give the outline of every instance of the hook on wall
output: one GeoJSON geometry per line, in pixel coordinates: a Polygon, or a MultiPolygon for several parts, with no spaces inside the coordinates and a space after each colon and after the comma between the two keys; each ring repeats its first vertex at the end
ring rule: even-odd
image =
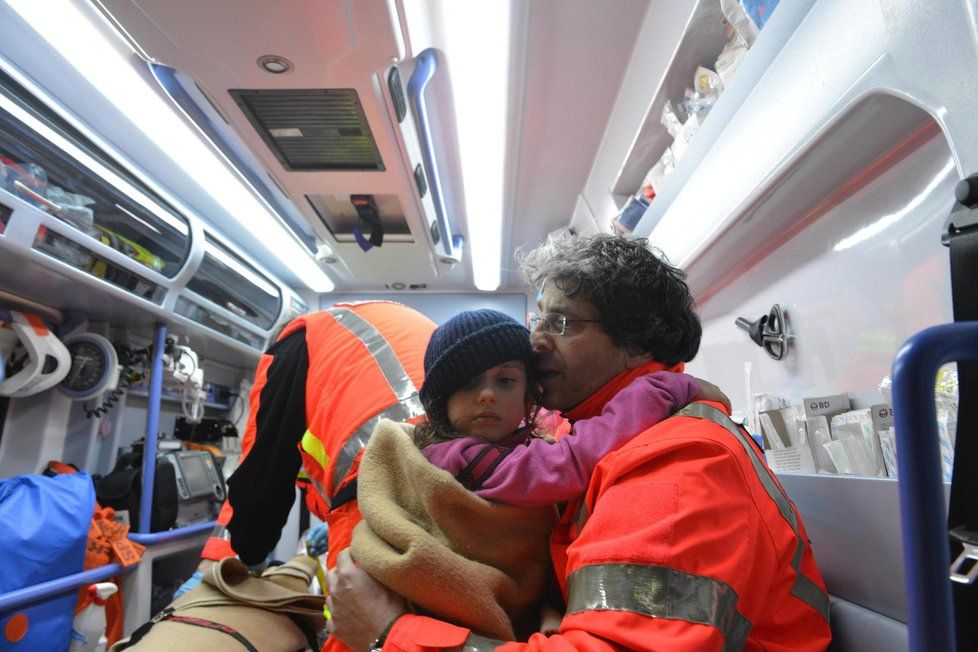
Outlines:
{"type": "Polygon", "coordinates": [[[746,318],[738,317],[735,322],[738,327],[747,332],[751,340],[763,348],[770,357],[775,360],[782,360],[787,356],[789,338],[786,327],[785,312],[779,304],[774,304],[768,314],[762,316],[755,321],[751,321],[746,318]]]}

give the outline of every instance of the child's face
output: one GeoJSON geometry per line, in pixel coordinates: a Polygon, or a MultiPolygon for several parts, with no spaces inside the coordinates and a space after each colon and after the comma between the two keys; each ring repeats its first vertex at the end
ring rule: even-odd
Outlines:
{"type": "Polygon", "coordinates": [[[513,360],[493,367],[478,375],[466,386],[453,393],[447,403],[448,418],[453,428],[461,435],[477,437],[492,442],[498,441],[513,433],[519,426],[526,413],[526,370],[523,361],[513,360]]]}

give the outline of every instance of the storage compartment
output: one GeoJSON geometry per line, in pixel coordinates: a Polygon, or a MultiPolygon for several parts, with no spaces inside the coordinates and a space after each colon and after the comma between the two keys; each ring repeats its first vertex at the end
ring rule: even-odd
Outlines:
{"type": "MultiPolygon", "coordinates": [[[[571,224],[577,230],[587,230],[594,222],[601,231],[616,230],[646,238],[704,158],[763,78],[812,8],[812,3],[779,3],[762,0],[680,0],[659,4],[647,14],[602,143],[571,224]]],[[[754,150],[742,151],[738,166],[751,161],[754,150]]],[[[776,130],[781,120],[790,117],[782,114],[776,122],[763,125],[764,130],[776,130]]],[[[796,87],[788,86],[783,92],[789,93],[796,87]]]]}
{"type": "Polygon", "coordinates": [[[187,288],[237,316],[264,329],[270,328],[278,318],[281,310],[282,296],[280,288],[239,256],[214,240],[209,239],[205,244],[205,255],[199,268],[187,284],[187,288]]]}
{"type": "MultiPolygon", "coordinates": [[[[321,194],[323,195],[306,195],[309,204],[337,242],[355,242],[354,229],[359,223],[358,213],[349,195],[321,194]]],[[[383,229],[385,242],[414,242],[403,210],[396,195],[371,195],[374,199],[383,229]]],[[[364,236],[370,237],[369,230],[364,236]]]]}
{"type": "MultiPolygon", "coordinates": [[[[714,67],[718,57],[728,41],[725,19],[718,0],[701,0],[693,10],[665,76],[661,80],[653,95],[645,121],[636,135],[630,151],[612,188],[612,193],[616,195],[630,195],[637,191],[648,172],[675,141],[662,123],[661,117],[664,105],[669,102],[675,110],[682,101],[686,89],[692,86],[693,76],[698,66],[714,67]]],[[[680,119],[687,120],[684,111],[680,119]]]]}
{"type": "Polygon", "coordinates": [[[165,295],[165,289],[101,257],[82,246],[42,225],[35,235],[33,248],[107,282],[122,288],[139,297],[160,305],[165,295]]]}
{"type": "Polygon", "coordinates": [[[265,338],[244,329],[223,316],[181,296],[177,301],[175,308],[175,312],[215,331],[226,335],[255,349],[261,349],[265,338]]]}
{"type": "Polygon", "coordinates": [[[86,236],[117,250],[149,270],[173,278],[182,267],[190,248],[190,228],[186,219],[54,113],[29,96],[0,72],[0,188],[56,217],[79,231],[78,241],[83,243],[86,236]]]}
{"type": "MultiPolygon", "coordinates": [[[[777,2],[759,2],[732,0],[699,0],[686,9],[678,5],[672,8],[671,24],[678,26],[685,20],[678,42],[653,92],[641,125],[611,186],[612,203],[620,210],[611,222],[611,229],[630,235],[663,188],[734,76],[774,7],[767,7],[762,18],[750,14],[760,4],[777,6],[777,2]]],[[[645,68],[645,59],[635,56],[632,61],[632,67],[645,68]]],[[[655,80],[655,62],[648,62],[649,77],[655,80]]],[[[638,75],[641,84],[649,78],[638,75]]]]}

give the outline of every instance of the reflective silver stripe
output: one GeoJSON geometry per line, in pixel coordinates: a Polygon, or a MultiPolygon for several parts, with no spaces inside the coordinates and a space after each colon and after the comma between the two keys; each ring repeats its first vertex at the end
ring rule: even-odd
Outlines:
{"type": "Polygon", "coordinates": [[[574,519],[575,524],[577,525],[578,533],[583,529],[590,515],[587,506],[586,496],[581,496],[581,503],[576,512],[574,519]]]}
{"type": "Polygon", "coordinates": [[[333,483],[334,490],[344,480],[356,457],[366,444],[380,420],[385,418],[399,423],[421,415],[425,413],[416,393],[406,399],[387,408],[372,417],[362,424],[347,440],[337,455],[334,466],[333,483]]]}
{"type": "Polygon", "coordinates": [[[371,354],[399,402],[389,407],[367,420],[349,437],[337,455],[334,463],[333,484],[334,490],[344,480],[356,457],[366,444],[376,425],[382,417],[397,421],[404,421],[424,413],[415,386],[389,343],[375,327],[354,312],[344,308],[334,308],[329,311],[337,322],[348,330],[359,339],[371,354]]]}
{"type": "Polygon", "coordinates": [[[742,650],[752,625],[738,610],[738,595],[730,585],[710,577],[694,575],[663,566],[616,563],[582,566],[568,577],[568,615],[595,610],[626,611],[653,617],[666,618],[716,627],[724,638],[724,652],[742,650]]]}
{"type": "Polygon", "coordinates": [[[701,403],[692,403],[677,412],[675,416],[686,416],[707,419],[723,427],[731,433],[746,451],[757,475],[769,496],[776,505],[780,513],[790,525],[796,538],[796,548],[791,563],[796,575],[795,583],[789,593],[812,607],[828,622],[829,618],[829,600],[827,594],[812,581],[801,573],[800,566],[804,551],[804,541],[800,534],[797,516],[788,499],[774,480],[769,470],[763,462],[752,444],[747,440],[745,435],[729,417],[721,411],[711,406],[701,403]]]}
{"type": "Polygon", "coordinates": [[[363,343],[377,363],[398,400],[403,400],[418,392],[406,371],[390,345],[380,332],[372,325],[354,312],[346,309],[334,308],[329,311],[338,323],[349,330],[363,343]]]}
{"type": "Polygon", "coordinates": [[[460,648],[461,652],[490,652],[494,650],[499,646],[506,642],[485,638],[474,633],[469,635],[462,647],[460,648]]]}
{"type": "Polygon", "coordinates": [[[230,541],[230,535],[225,525],[216,525],[212,531],[210,538],[221,539],[226,541],[230,541]]]}
{"type": "MultiPolygon", "coordinates": [[[[320,497],[324,499],[327,505],[331,504],[329,500],[326,496],[326,489],[323,483],[319,480],[314,477],[310,476],[309,480],[312,485],[314,489],[320,497]]],[[[322,515],[317,514],[316,517],[322,518],[322,515]]]]}

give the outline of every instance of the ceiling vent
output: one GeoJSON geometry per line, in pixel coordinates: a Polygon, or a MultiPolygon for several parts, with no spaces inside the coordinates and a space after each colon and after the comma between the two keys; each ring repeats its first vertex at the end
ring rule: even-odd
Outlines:
{"type": "Polygon", "coordinates": [[[285,169],[291,171],[345,170],[355,171],[384,171],[384,165],[364,114],[357,92],[353,89],[242,90],[231,88],[230,93],[257,131],[285,169]]]}

